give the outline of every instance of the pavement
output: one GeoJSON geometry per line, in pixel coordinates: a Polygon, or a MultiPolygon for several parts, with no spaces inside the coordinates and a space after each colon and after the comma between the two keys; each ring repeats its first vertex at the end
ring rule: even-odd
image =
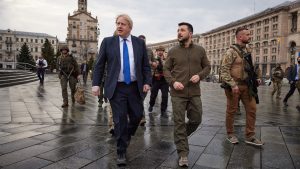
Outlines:
{"type": "MultiPolygon", "coordinates": [[[[51,169],[65,168],[69,169],[82,168],[86,169],[119,168],[116,164],[116,141],[108,132],[108,114],[106,110],[107,106],[98,107],[97,98],[91,95],[91,85],[89,81],[86,87],[86,105],[80,105],[76,103],[66,108],[61,108],[62,101],[60,85],[56,75],[46,75],[45,86],[41,86],[36,82],[4,88],[0,88],[0,168],[11,169],[36,169],[40,168],[51,169]]],[[[300,113],[295,107],[300,104],[300,97],[297,90],[288,102],[289,106],[285,108],[282,101],[271,97],[272,87],[266,86],[259,87],[260,103],[257,107],[256,136],[266,143],[261,148],[244,144],[245,112],[242,105],[242,114],[235,117],[235,129],[240,143],[234,146],[226,140],[225,119],[226,99],[223,91],[217,83],[201,82],[203,113],[202,125],[189,137],[189,168],[197,169],[232,168],[254,168],[269,169],[278,168],[291,169],[300,168],[300,113]]],[[[127,151],[128,165],[122,168],[139,169],[149,168],[166,169],[180,168],[177,163],[178,158],[173,139],[173,122],[170,99],[168,109],[169,118],[160,118],[159,104],[155,105],[152,113],[148,112],[149,93],[144,103],[147,123],[144,127],[139,127],[127,151]]],[[[288,91],[288,86],[284,86],[282,90],[282,98],[288,91]]],[[[156,103],[160,103],[159,97],[156,103]]]]}

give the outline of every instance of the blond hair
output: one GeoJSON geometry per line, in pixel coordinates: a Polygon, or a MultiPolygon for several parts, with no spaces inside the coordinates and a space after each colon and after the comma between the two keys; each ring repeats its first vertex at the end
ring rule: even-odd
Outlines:
{"type": "Polygon", "coordinates": [[[129,15],[125,14],[121,14],[116,17],[116,22],[117,24],[117,20],[121,17],[125,19],[127,22],[128,20],[129,26],[132,30],[133,24],[133,22],[129,15]]]}

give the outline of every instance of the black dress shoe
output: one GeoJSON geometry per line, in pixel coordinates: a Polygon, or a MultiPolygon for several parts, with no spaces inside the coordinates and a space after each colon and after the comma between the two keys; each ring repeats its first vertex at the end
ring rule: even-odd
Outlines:
{"type": "Polygon", "coordinates": [[[117,161],[117,165],[119,166],[126,165],[127,164],[126,157],[125,153],[121,154],[118,154],[117,161]]]}
{"type": "Polygon", "coordinates": [[[153,111],[153,107],[151,106],[149,106],[148,111],[151,112],[153,111]]]}

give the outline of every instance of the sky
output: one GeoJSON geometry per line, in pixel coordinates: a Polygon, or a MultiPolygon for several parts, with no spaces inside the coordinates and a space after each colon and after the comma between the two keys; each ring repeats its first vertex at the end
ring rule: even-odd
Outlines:
{"type": "MultiPolygon", "coordinates": [[[[188,22],[192,24],[194,28],[194,34],[203,33],[237,20],[275,6],[287,0],[88,0],[88,10],[95,18],[97,15],[100,30],[99,43],[105,37],[112,35],[115,29],[115,19],[118,14],[126,13],[133,19],[133,28],[131,33],[136,36],[141,34],[145,35],[148,43],[155,43],[175,39],[177,35],[177,24],[181,22],[188,22]]],[[[69,13],[72,15],[74,11],[78,9],[78,5],[77,0],[0,0],[0,29],[8,29],[20,31],[31,32],[46,33],[53,36],[57,36],[60,41],[65,41],[67,34],[67,18],[69,13]]]]}

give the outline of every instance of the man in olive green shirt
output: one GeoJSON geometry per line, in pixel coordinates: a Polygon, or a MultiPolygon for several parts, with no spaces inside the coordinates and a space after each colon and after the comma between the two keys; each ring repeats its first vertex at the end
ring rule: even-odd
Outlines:
{"type": "Polygon", "coordinates": [[[204,79],[209,74],[211,67],[204,49],[200,46],[193,44],[192,40],[193,28],[191,24],[184,22],[178,24],[178,40],[180,45],[173,47],[168,53],[167,60],[164,66],[164,76],[171,88],[171,97],[174,119],[174,139],[179,157],[179,166],[188,166],[188,152],[189,154],[188,136],[196,130],[202,121],[202,104],[200,96],[200,80],[204,79]],[[185,122],[185,112],[187,112],[187,116],[189,120],[186,124],[185,122]]]}

